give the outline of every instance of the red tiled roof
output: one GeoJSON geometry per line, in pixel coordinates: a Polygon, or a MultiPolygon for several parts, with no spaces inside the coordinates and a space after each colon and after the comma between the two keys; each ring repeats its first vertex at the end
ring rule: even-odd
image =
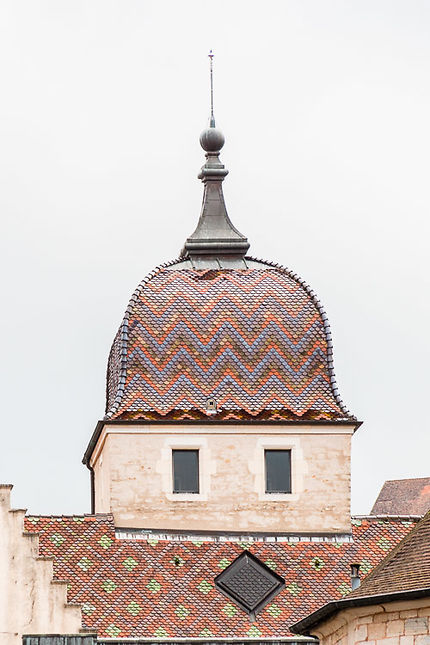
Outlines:
{"type": "Polygon", "coordinates": [[[111,350],[108,367],[106,419],[185,419],[189,418],[283,420],[333,420],[352,419],[340,400],[334,380],[330,334],[326,317],[313,293],[302,280],[288,270],[261,262],[261,268],[206,270],[165,268],[158,269],[139,285],[131,300],[111,350]],[[214,399],[218,412],[215,416],[208,408],[208,399],[214,399]]]}
{"type": "Polygon", "coordinates": [[[307,634],[312,633],[316,626],[335,614],[350,607],[417,598],[430,597],[430,510],[381,561],[365,578],[361,585],[342,599],[332,599],[321,607],[310,610],[309,615],[300,618],[291,628],[295,634],[307,634]]]}
{"type": "Polygon", "coordinates": [[[390,480],[385,482],[371,511],[371,515],[424,515],[430,508],[430,477],[422,478],[395,480],[390,480]]]}
{"type": "Polygon", "coordinates": [[[350,564],[360,562],[363,575],[371,570],[411,529],[412,523],[400,520],[359,519],[353,521],[353,542],[260,542],[248,543],[208,541],[140,540],[117,539],[111,516],[87,516],[83,517],[26,517],[25,524],[27,530],[40,532],[40,555],[54,556],[54,574],[56,578],[69,580],[68,602],[82,603],[83,627],[97,631],[100,637],[169,637],[174,638],[207,637],[286,637],[289,633],[288,626],[334,598],[341,598],[350,591],[350,564]],[[214,588],[214,579],[245,547],[285,579],[286,587],[257,617],[252,625],[247,616],[214,588]]]}
{"type": "Polygon", "coordinates": [[[430,588],[430,510],[415,527],[378,566],[359,588],[350,594],[350,598],[360,598],[365,596],[404,592],[430,588]]]}

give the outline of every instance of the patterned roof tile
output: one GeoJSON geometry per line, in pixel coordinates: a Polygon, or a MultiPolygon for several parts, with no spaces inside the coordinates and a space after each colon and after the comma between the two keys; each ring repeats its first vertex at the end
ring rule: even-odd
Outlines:
{"type": "Polygon", "coordinates": [[[366,579],[360,587],[350,594],[350,598],[358,598],[371,595],[395,593],[412,591],[430,588],[430,510],[426,514],[398,545],[391,544],[392,548],[385,557],[366,579]]]}
{"type": "Polygon", "coordinates": [[[228,599],[215,588],[214,578],[244,550],[238,542],[151,540],[117,539],[112,516],[96,515],[79,518],[27,517],[25,521],[26,529],[40,533],[40,555],[54,557],[54,578],[69,580],[68,602],[82,603],[83,628],[97,631],[100,637],[155,637],[189,638],[194,637],[244,638],[259,632],[262,637],[282,637],[290,634],[288,626],[333,599],[340,599],[350,588],[350,563],[365,563],[362,572],[369,571],[387,554],[383,545],[395,546],[410,530],[414,523],[396,520],[361,519],[353,524],[353,542],[262,542],[256,540],[246,545],[248,549],[285,579],[286,585],[273,602],[266,606],[251,626],[246,612],[229,608],[228,599]]]}
{"type": "Polygon", "coordinates": [[[115,338],[109,358],[107,385],[107,419],[194,419],[209,418],[213,420],[353,420],[337,394],[332,365],[331,342],[327,319],[312,291],[294,274],[278,266],[262,263],[259,269],[176,269],[171,266],[158,269],[141,283],[131,299],[122,324],[115,338]],[[210,399],[214,401],[215,410],[208,409],[210,399]]]}

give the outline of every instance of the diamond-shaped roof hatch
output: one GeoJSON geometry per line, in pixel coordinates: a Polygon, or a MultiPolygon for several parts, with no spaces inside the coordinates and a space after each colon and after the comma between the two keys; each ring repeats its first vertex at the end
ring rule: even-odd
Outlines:
{"type": "Polygon", "coordinates": [[[264,606],[278,594],[285,585],[285,580],[248,551],[245,551],[237,558],[219,575],[215,579],[215,585],[222,593],[250,615],[251,620],[262,610],[264,606]]]}

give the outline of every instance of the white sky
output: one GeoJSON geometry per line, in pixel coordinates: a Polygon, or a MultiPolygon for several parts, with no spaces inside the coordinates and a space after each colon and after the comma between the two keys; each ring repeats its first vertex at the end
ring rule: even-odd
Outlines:
{"type": "Polygon", "coordinates": [[[222,158],[230,172],[224,189],[232,222],[250,239],[252,254],[290,266],[312,285],[326,308],[334,336],[335,366],[341,395],[353,413],[366,422],[353,439],[353,512],[367,513],[384,479],[429,476],[429,295],[430,3],[424,0],[296,0],[262,1],[26,0],[0,1],[0,180],[2,310],[1,427],[0,481],[15,483],[14,504],[36,513],[89,513],[89,473],[80,460],[96,423],[104,414],[105,370],[110,345],[134,287],[156,264],[174,258],[197,222],[203,188],[196,177],[204,158],[197,139],[208,118],[208,49],[216,51],[215,115],[227,139],[222,158]]]}

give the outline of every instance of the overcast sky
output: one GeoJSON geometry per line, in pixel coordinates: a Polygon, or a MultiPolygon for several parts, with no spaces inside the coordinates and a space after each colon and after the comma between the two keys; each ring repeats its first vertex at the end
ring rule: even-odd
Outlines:
{"type": "Polygon", "coordinates": [[[80,461],[95,424],[104,414],[105,374],[108,352],[129,298],[139,281],[157,264],[176,257],[186,237],[193,231],[199,214],[202,186],[196,177],[204,158],[197,139],[208,118],[208,49],[215,51],[215,115],[227,141],[221,158],[231,172],[225,183],[226,204],[233,222],[249,238],[253,255],[288,265],[310,283],[326,308],[333,332],[335,366],[340,392],[350,410],[365,422],[353,439],[353,513],[367,513],[385,479],[429,476],[429,297],[430,3],[425,0],[322,0],[236,1],[56,0],[1,0],[0,5],[0,177],[2,318],[0,481],[15,483],[13,503],[34,513],[77,513],[90,511],[89,473],[80,461]]]}

